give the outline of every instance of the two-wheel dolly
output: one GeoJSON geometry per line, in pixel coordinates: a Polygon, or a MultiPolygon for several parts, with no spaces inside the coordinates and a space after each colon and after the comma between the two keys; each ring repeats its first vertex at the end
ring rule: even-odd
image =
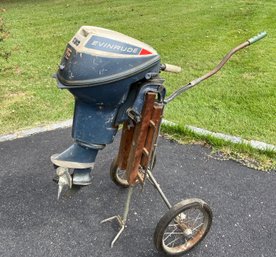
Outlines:
{"type": "Polygon", "coordinates": [[[212,221],[212,213],[210,208],[203,200],[195,198],[184,200],[172,206],[154,177],[152,171],[155,165],[157,144],[164,106],[164,103],[160,102],[156,94],[151,92],[146,94],[146,98],[142,112],[140,123],[136,123],[132,120],[124,122],[121,138],[118,156],[113,161],[110,168],[110,174],[111,178],[116,185],[123,187],[128,187],[128,193],[123,216],[117,215],[102,221],[102,223],[116,219],[121,227],[111,244],[112,247],[123,231],[126,225],[130,202],[134,186],[138,184],[144,184],[147,179],[156,188],[169,210],[160,220],[155,230],[154,237],[154,241],[156,248],[169,254],[178,254],[183,253],[191,249],[203,239],[209,231],[212,221]]]}

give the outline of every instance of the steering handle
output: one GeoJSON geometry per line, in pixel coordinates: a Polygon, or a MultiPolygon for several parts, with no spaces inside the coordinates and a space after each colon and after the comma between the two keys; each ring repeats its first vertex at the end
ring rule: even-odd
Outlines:
{"type": "Polygon", "coordinates": [[[160,66],[160,70],[163,71],[175,73],[180,73],[182,69],[181,68],[181,67],[175,65],[167,64],[161,64],[160,66]]]}

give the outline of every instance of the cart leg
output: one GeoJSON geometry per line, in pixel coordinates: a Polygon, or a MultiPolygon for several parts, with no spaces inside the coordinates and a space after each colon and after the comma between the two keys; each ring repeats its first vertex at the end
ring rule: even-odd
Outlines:
{"type": "Polygon", "coordinates": [[[101,221],[101,224],[106,222],[111,221],[115,219],[117,220],[120,226],[121,227],[119,231],[111,243],[111,248],[112,248],[119,237],[125,228],[126,226],[127,217],[129,212],[129,208],[132,194],[133,192],[133,187],[135,186],[130,186],[128,190],[128,192],[127,199],[125,203],[125,207],[124,211],[123,218],[119,215],[113,216],[104,220],[101,221]]]}

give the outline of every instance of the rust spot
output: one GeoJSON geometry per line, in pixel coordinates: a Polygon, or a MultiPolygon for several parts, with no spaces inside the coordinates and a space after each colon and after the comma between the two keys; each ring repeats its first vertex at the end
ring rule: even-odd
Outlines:
{"type": "Polygon", "coordinates": [[[65,59],[69,60],[68,59],[70,58],[72,51],[70,48],[67,48],[65,53],[65,57],[64,55],[65,59]]]}

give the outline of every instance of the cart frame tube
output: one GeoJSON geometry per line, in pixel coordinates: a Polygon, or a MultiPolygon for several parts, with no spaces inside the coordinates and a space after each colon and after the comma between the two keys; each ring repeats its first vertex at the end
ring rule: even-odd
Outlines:
{"type": "Polygon", "coordinates": [[[159,193],[161,197],[169,209],[172,207],[172,206],[162,190],[159,184],[158,184],[156,180],[152,174],[152,172],[148,169],[147,173],[151,181],[154,185],[159,193]]]}

